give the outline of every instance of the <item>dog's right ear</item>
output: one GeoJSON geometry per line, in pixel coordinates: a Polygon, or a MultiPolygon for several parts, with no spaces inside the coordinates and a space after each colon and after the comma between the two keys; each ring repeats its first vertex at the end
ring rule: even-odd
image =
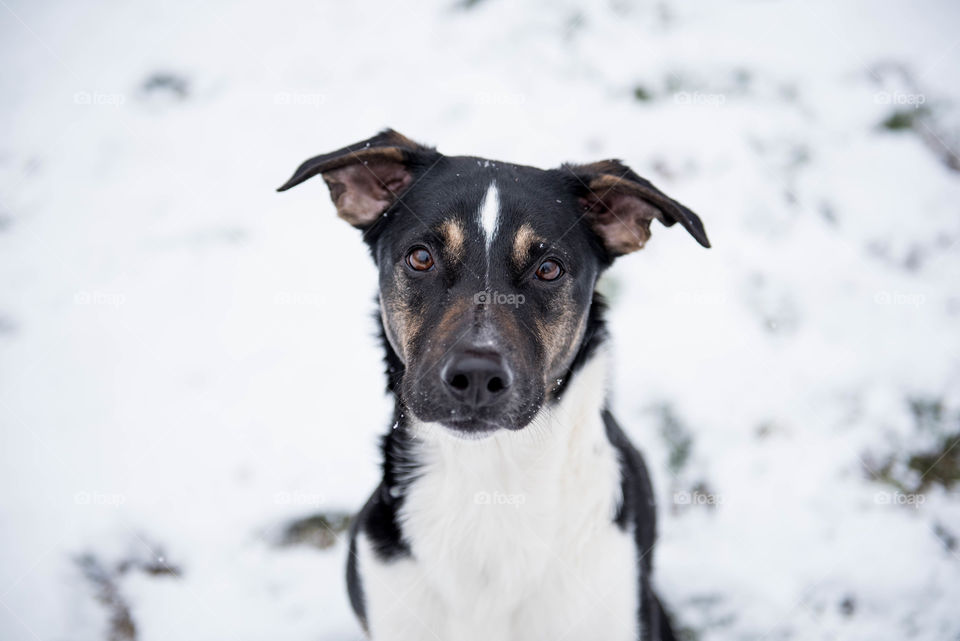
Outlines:
{"type": "Polygon", "coordinates": [[[302,163],[289,180],[277,190],[284,191],[301,183],[318,174],[323,174],[339,216],[355,227],[366,228],[375,222],[411,184],[413,179],[413,169],[432,155],[437,155],[436,150],[420,145],[389,128],[371,138],[348,146],[336,151],[314,157],[302,163]]]}

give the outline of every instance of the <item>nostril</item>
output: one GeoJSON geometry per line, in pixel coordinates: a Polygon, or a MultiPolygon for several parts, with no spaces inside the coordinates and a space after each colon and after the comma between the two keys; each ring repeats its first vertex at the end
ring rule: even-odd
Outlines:
{"type": "Polygon", "coordinates": [[[505,365],[503,357],[497,353],[485,352],[468,352],[456,354],[447,361],[441,370],[439,377],[446,393],[456,402],[474,408],[478,408],[502,402],[511,385],[513,378],[511,372],[505,365]]]}

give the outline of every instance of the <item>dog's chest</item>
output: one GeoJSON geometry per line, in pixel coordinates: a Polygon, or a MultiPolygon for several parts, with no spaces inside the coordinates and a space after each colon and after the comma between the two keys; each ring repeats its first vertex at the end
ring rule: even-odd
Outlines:
{"type": "Polygon", "coordinates": [[[620,529],[613,520],[621,497],[621,471],[617,451],[606,437],[600,412],[604,395],[604,363],[598,360],[586,365],[561,402],[520,432],[501,432],[482,441],[460,441],[438,427],[421,426],[415,478],[408,484],[398,518],[411,555],[380,562],[363,536],[357,545],[371,635],[377,641],[412,639],[530,641],[562,639],[637,639],[639,571],[633,531],[620,529]]]}
{"type": "Polygon", "coordinates": [[[403,528],[426,582],[433,586],[457,618],[483,613],[483,618],[500,617],[513,626],[511,638],[527,638],[517,628],[550,627],[547,621],[524,621],[524,612],[579,618],[592,609],[600,614],[610,599],[612,586],[620,593],[612,596],[627,602],[621,614],[634,619],[637,574],[632,533],[620,530],[613,521],[619,493],[619,476],[615,454],[597,446],[584,455],[576,468],[553,469],[549,454],[544,460],[510,461],[498,465],[485,461],[463,461],[461,465],[436,466],[411,487],[402,513],[403,528]]]}
{"type": "Polygon", "coordinates": [[[574,465],[555,442],[537,447],[517,447],[515,443],[491,440],[483,443],[435,443],[427,447],[417,480],[410,485],[400,515],[403,530],[416,558],[428,566],[439,588],[454,594],[484,593],[491,587],[518,592],[528,588],[543,575],[550,563],[587,544],[593,536],[616,527],[612,522],[617,500],[619,477],[615,459],[598,444],[588,452],[574,453],[582,460],[574,465]]]}
{"type": "MultiPolygon", "coordinates": [[[[621,530],[613,520],[621,496],[618,453],[605,437],[598,404],[586,403],[587,412],[561,405],[545,422],[526,433],[503,433],[476,443],[447,438],[426,438],[419,456],[421,464],[416,479],[408,486],[400,518],[405,539],[411,544],[412,559],[396,562],[380,579],[395,584],[389,589],[407,594],[405,606],[418,610],[416,626],[425,625],[444,639],[495,638],[525,640],[564,638],[636,639],[638,567],[632,531],[621,530]]],[[[394,627],[401,622],[382,622],[377,627],[394,627]]]]}

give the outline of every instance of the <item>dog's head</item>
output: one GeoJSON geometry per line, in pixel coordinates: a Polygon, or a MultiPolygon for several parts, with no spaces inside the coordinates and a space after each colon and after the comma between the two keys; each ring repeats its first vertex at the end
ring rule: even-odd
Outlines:
{"type": "Polygon", "coordinates": [[[616,160],[544,170],[470,157],[448,157],[388,129],[372,138],[305,161],[280,191],[286,190],[320,173],[324,177],[339,216],[362,231],[379,269],[381,318],[388,345],[388,362],[396,362],[395,389],[403,406],[420,420],[441,423],[454,430],[476,435],[502,428],[519,430],[528,424],[543,404],[559,392],[583,342],[598,275],[618,256],[640,249],[649,239],[654,218],[668,227],[678,222],[704,247],[710,247],[699,217],[616,160]]]}

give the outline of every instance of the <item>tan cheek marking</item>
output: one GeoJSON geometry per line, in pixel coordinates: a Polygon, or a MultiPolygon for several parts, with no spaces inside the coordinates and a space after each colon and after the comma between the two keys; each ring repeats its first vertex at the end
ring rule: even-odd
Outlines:
{"type": "Polygon", "coordinates": [[[387,326],[387,331],[392,334],[397,344],[396,348],[401,352],[400,356],[407,362],[411,353],[413,341],[421,331],[423,322],[421,314],[414,310],[407,301],[410,294],[406,281],[401,273],[402,267],[398,266],[395,271],[394,278],[395,289],[390,298],[383,301],[383,309],[384,321],[387,326]]]}
{"type": "Polygon", "coordinates": [[[398,310],[397,313],[400,318],[403,329],[401,339],[401,344],[404,354],[404,362],[409,361],[414,339],[418,336],[422,327],[422,318],[416,313],[411,310],[408,306],[404,305],[403,310],[398,310]]]}
{"type": "Polygon", "coordinates": [[[441,227],[441,234],[444,240],[447,253],[457,261],[463,261],[466,243],[465,236],[465,232],[462,226],[458,221],[452,220],[446,220],[441,227]]]}
{"type": "MultiPolygon", "coordinates": [[[[567,285],[558,295],[555,310],[556,318],[550,322],[540,319],[536,319],[536,331],[545,351],[547,367],[545,374],[551,378],[568,366],[578,347],[585,324],[586,312],[578,315],[572,296],[572,290],[567,285]]],[[[548,377],[547,386],[551,388],[551,382],[548,377]]]]}
{"type": "Polygon", "coordinates": [[[543,239],[539,237],[530,225],[524,223],[518,229],[514,237],[512,259],[518,270],[525,266],[529,250],[531,246],[538,242],[543,242],[543,239]]]}

